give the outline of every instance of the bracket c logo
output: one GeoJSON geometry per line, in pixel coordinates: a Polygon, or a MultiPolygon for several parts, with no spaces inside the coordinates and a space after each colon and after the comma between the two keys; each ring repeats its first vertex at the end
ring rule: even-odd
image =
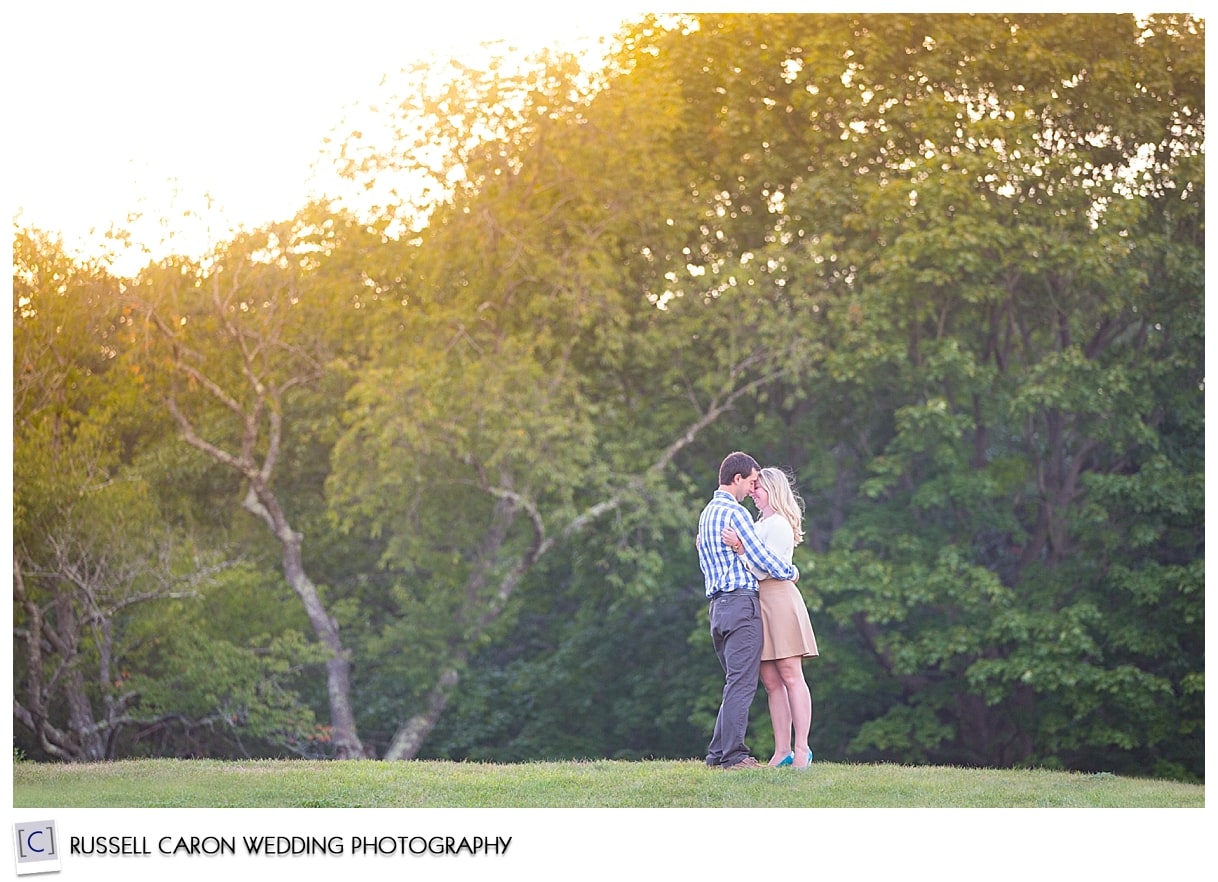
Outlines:
{"type": "Polygon", "coordinates": [[[54,821],[47,820],[14,824],[14,842],[16,869],[17,875],[53,872],[60,871],[60,863],[56,825],[54,821]]]}

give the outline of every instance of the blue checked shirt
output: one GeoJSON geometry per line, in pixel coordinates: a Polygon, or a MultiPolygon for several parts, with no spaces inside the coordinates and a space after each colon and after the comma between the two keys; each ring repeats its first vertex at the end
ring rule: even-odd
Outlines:
{"type": "Polygon", "coordinates": [[[746,508],[727,491],[717,490],[712,499],[703,510],[699,520],[698,537],[699,562],[705,579],[705,591],[708,598],[722,592],[730,592],[738,590],[757,591],[757,580],[747,568],[746,562],[778,579],[793,580],[798,578],[797,568],[782,561],[757,536],[755,525],[746,508]],[[738,555],[723,543],[721,533],[728,526],[734,529],[743,545],[743,555],[738,555]]]}

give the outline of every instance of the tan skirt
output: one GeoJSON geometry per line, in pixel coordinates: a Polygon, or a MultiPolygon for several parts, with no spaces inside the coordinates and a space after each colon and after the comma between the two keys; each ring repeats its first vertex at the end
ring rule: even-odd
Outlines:
{"type": "Polygon", "coordinates": [[[762,660],[772,660],[796,656],[813,657],[820,655],[806,606],[794,582],[774,579],[767,579],[759,582],[759,594],[763,633],[762,660]]]}

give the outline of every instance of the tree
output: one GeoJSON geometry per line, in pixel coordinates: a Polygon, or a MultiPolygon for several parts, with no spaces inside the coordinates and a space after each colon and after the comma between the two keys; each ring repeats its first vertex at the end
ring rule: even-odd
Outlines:
{"type": "Polygon", "coordinates": [[[158,389],[185,442],[236,473],[244,483],[243,509],[261,520],[281,547],[283,576],[300,601],[315,636],[326,650],[327,692],[334,749],[340,759],[363,756],[350,694],[351,656],[343,643],[339,625],[304,566],[303,536],[295,527],[273,484],[284,448],[286,400],[295,390],[318,382],[338,351],[327,335],[333,330],[324,317],[335,291],[308,284],[309,272],[332,235],[325,222],[316,225],[305,211],[296,224],[273,225],[235,240],[206,266],[171,260],[161,267],[149,267],[134,292],[150,326],[147,363],[161,369],[158,389]]]}
{"type": "MultiPolygon", "coordinates": [[[[1196,727],[1195,677],[1201,656],[1168,638],[1154,660],[1128,630],[1146,602],[1129,595],[1128,572],[1187,623],[1197,620],[1201,497],[1173,494],[1171,502],[1109,498],[1107,489],[1143,487],[1145,468],[1177,487],[1195,484],[1200,439],[1199,230],[1200,36],[1196,22],[1167,17],[1140,27],[1132,17],[930,17],[819,18],[814,41],[775,32],[753,42],[736,38],[731,70],[745,70],[752,95],[795,87],[781,99],[747,105],[807,121],[806,170],[784,186],[779,229],[793,233],[766,254],[818,300],[834,330],[820,400],[849,402],[843,409],[814,407],[803,417],[833,453],[837,477],[826,503],[814,599],[842,630],[841,677],[863,725],[842,747],[860,755],[977,763],[1130,761],[1127,751],[1156,752],[1167,730],[1196,727]],[[1121,548],[1109,529],[1145,535],[1136,552],[1121,548]]],[[[777,185],[742,163],[732,204],[777,185]]],[[[726,38],[750,26],[731,17],[701,20],[704,30],[726,38]]],[[[765,127],[760,139],[787,151],[791,125],[765,127]]],[[[741,212],[721,242],[746,235],[750,213],[741,212]]]]}
{"type": "Polygon", "coordinates": [[[137,646],[130,633],[150,607],[191,594],[212,575],[215,565],[200,562],[189,539],[165,528],[146,483],[129,468],[131,452],[156,434],[156,426],[140,425],[147,412],[139,400],[138,380],[121,357],[128,317],[119,306],[119,282],[98,266],[68,257],[60,242],[35,230],[17,230],[14,251],[14,717],[33,737],[32,753],[69,761],[110,759],[125,731],[148,724],[153,717],[131,678],[137,646]]]}
{"type": "MultiPolygon", "coordinates": [[[[649,81],[608,83],[584,104],[568,62],[542,58],[535,69],[449,84],[434,98],[425,89],[401,102],[409,119],[395,130],[442,135],[463,147],[437,176],[461,184],[429,213],[426,227],[401,245],[403,309],[387,330],[393,342],[352,391],[348,433],[337,448],[331,498],[349,530],[387,537],[383,566],[401,575],[379,645],[405,646],[385,684],[417,711],[398,728],[384,755],[403,760],[416,756],[451,698],[474,649],[500,626],[521,584],[544,557],[609,514],[646,502],[657,518],[676,518],[680,501],[663,487],[664,474],[677,455],[744,396],[786,368],[783,351],[765,352],[732,311],[744,305],[711,297],[665,301],[658,256],[676,247],[672,220],[683,200],[683,186],[662,149],[670,119],[662,103],[644,100],[657,85],[649,81]],[[728,346],[706,345],[703,357],[673,364],[671,345],[721,333],[728,346]],[[655,411],[644,387],[651,382],[678,396],[655,411]],[[431,501],[441,493],[444,512],[437,517],[431,501]]],[[[395,168],[394,157],[422,156],[424,145],[409,139],[378,159],[377,169],[395,168]]]]}
{"type": "Polygon", "coordinates": [[[1136,749],[1153,752],[1172,728],[1195,729],[1197,653],[1176,644],[1181,628],[1166,629],[1159,659],[1126,655],[1135,614],[1102,613],[1126,590],[1108,577],[1127,568],[1183,621],[1197,623],[1200,497],[1172,494],[1169,517],[1159,501],[1099,503],[1106,489],[1146,487],[1135,475],[1148,465],[1171,486],[1195,485],[1200,421],[1199,161],[1203,115],[1200,24],[1189,18],[990,16],[726,16],[701,16],[685,31],[656,31],[633,48],[637,71],[660,77],[668,64],[680,69],[678,123],[692,197],[704,204],[703,222],[673,259],[674,290],[714,277],[736,285],[743,264],[783,293],[781,319],[799,323],[821,352],[770,388],[749,429],[753,451],[775,450],[811,491],[814,555],[804,559],[810,604],[839,629],[832,666],[849,719],[828,723],[843,749],[857,755],[1006,764],[1022,761],[1078,763],[1136,749]],[[1115,544],[1092,546],[1095,524],[1129,530],[1139,508],[1150,516],[1146,544],[1113,571],[1115,544]],[[1033,642],[1054,661],[1033,665],[1026,650],[1008,645],[1017,632],[1033,642]],[[1172,467],[1158,454],[1169,432],[1172,467]],[[816,445],[766,438],[765,429],[816,445]]]}

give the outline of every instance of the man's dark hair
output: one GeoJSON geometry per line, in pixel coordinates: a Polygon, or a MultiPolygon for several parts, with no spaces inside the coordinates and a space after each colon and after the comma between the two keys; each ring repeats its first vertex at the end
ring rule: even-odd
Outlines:
{"type": "Polygon", "coordinates": [[[746,453],[737,451],[729,454],[722,462],[719,472],[719,485],[728,485],[732,483],[736,475],[747,477],[751,475],[754,470],[760,470],[760,466],[752,456],[746,453]]]}

